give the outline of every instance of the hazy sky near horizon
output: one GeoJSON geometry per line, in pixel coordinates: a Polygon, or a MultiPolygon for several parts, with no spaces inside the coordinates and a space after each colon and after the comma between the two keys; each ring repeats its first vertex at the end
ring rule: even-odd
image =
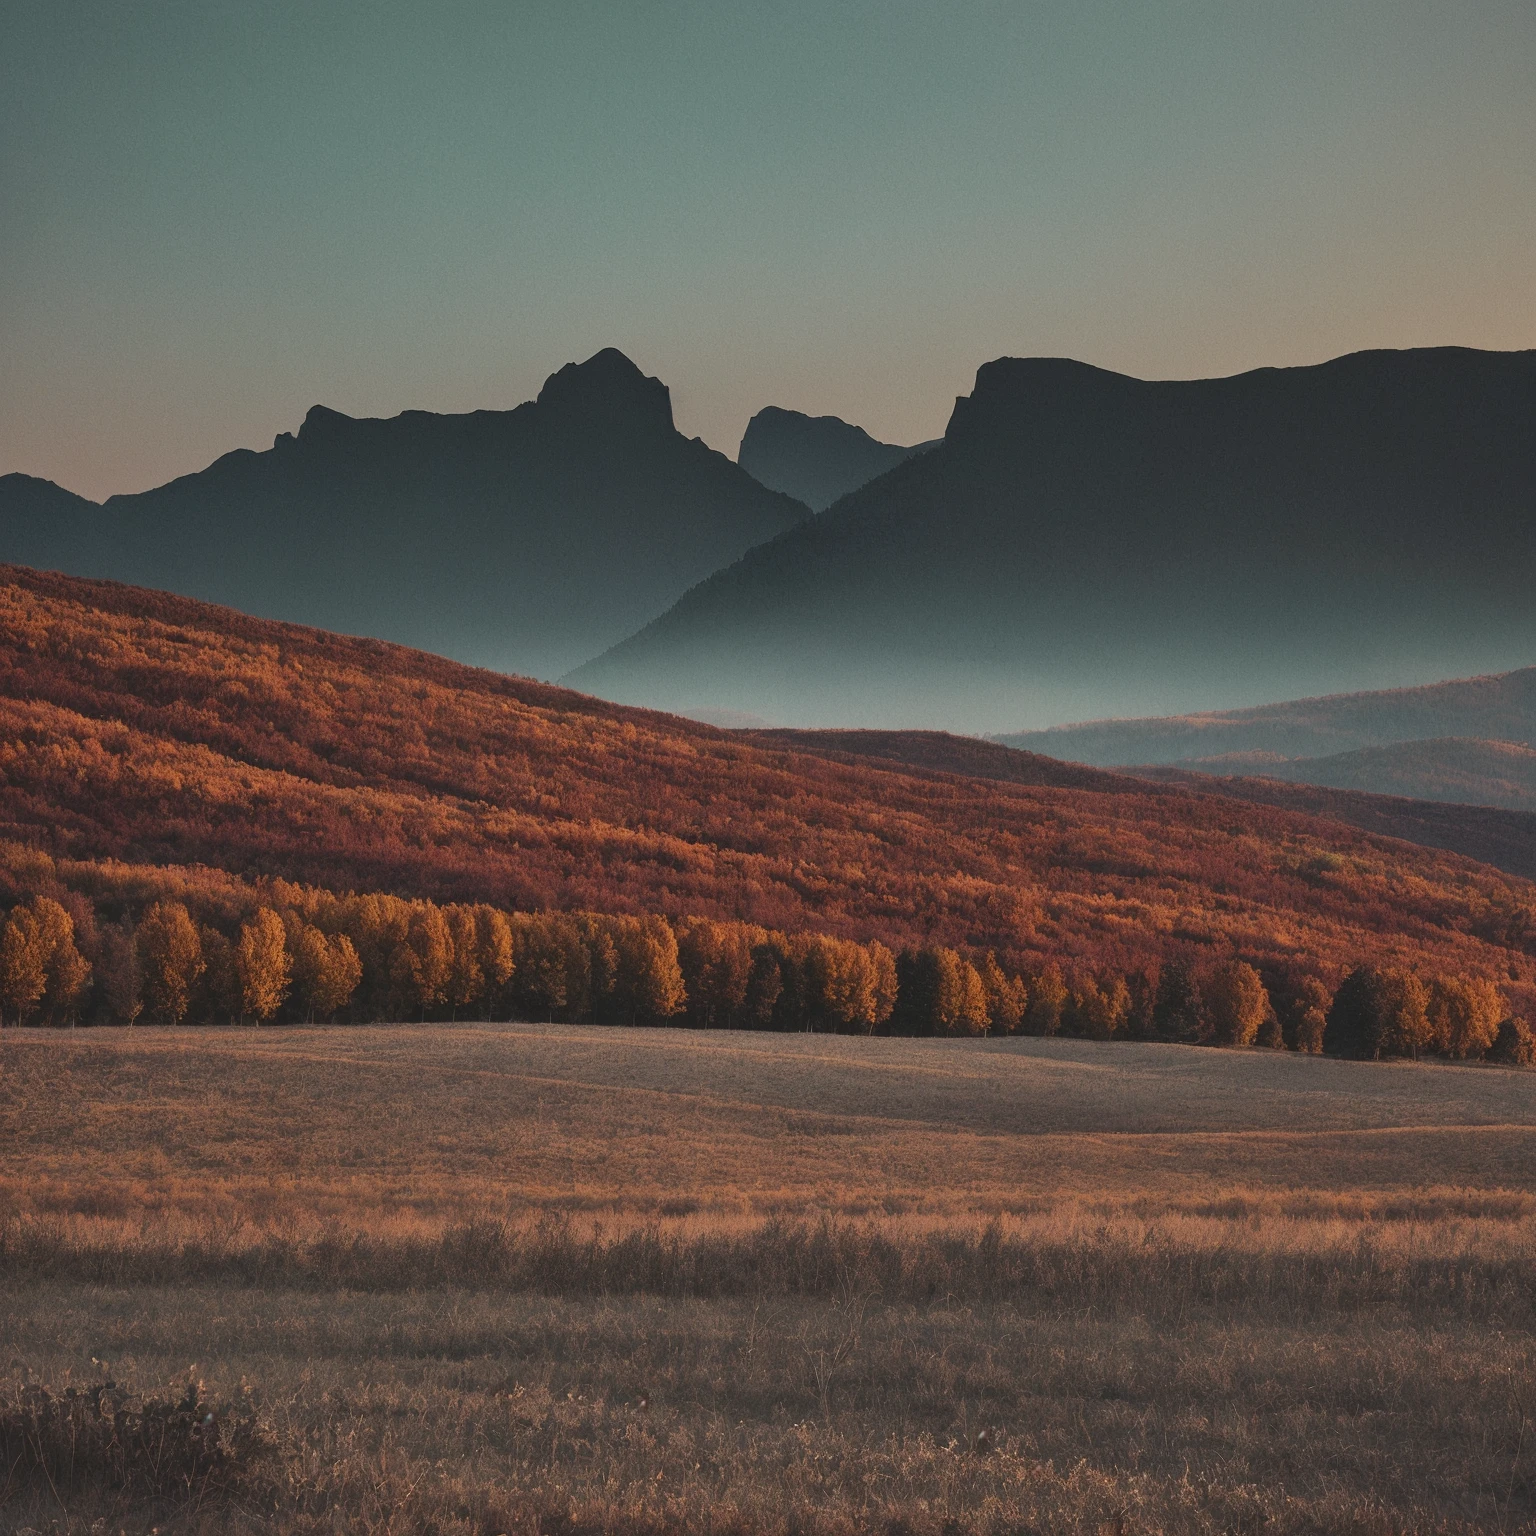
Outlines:
{"type": "Polygon", "coordinates": [[[1145,376],[1187,377],[1307,361],[1369,346],[1536,347],[1536,4],[1511,3],[969,3],[556,4],[0,2],[0,470],[40,474],[92,496],[141,489],[296,427],[313,402],[364,415],[515,406],[561,364],[615,344],[671,386],[678,425],[733,456],[748,416],[766,403],[843,416],[892,441],[936,436],[980,363],[997,355],[1063,354],[1145,376]]]}

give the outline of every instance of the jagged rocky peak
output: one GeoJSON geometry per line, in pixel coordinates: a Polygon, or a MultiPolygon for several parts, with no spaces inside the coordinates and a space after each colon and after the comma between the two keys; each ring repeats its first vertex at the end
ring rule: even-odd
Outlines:
{"type": "MultiPolygon", "coordinates": [[[[298,433],[299,439],[311,443],[318,439],[324,439],[353,424],[354,419],[331,408],[316,403],[307,413],[298,433]]],[[[282,434],[277,441],[281,441],[289,434],[282,434]]]]}
{"type": "Polygon", "coordinates": [[[671,431],[674,427],[669,389],[658,378],[647,376],[622,352],[612,347],[603,349],[584,362],[567,364],[547,379],[537,398],[538,407],[551,414],[585,422],[597,421],[614,426],[626,425],[652,430],[671,431]]]}

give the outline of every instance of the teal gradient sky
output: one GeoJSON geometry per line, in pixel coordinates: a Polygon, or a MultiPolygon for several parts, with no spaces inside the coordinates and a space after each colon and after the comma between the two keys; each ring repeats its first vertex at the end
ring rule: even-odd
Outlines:
{"type": "Polygon", "coordinates": [[[355,414],[513,406],[562,363],[614,344],[671,385],[679,425],[733,455],[748,415],[766,403],[840,414],[893,441],[935,436],[981,361],[1003,354],[1064,354],[1146,376],[1189,376],[1316,360],[1361,347],[1456,343],[1497,348],[1536,347],[1536,3],[1018,4],[420,4],[22,3],[0,0],[0,471],[35,472],[93,496],[143,488],[295,427],[315,401],[355,414]]]}

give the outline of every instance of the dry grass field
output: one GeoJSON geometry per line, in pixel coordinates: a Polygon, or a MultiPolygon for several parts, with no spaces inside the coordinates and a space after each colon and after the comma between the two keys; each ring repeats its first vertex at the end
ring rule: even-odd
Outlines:
{"type": "Polygon", "coordinates": [[[1536,1073],[1086,1042],[902,1040],[484,1025],[447,1027],[0,1034],[0,1530],[655,1533],[1356,1532],[1536,1530],[1536,1073]]]}

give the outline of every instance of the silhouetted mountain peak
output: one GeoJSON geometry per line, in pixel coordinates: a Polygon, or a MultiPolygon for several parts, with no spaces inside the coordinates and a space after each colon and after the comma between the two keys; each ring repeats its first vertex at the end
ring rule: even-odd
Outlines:
{"type": "Polygon", "coordinates": [[[663,432],[674,431],[669,389],[658,378],[647,376],[623,353],[612,347],[603,349],[584,362],[567,364],[547,379],[536,400],[542,412],[586,425],[625,426],[663,432]]]}
{"type": "MultiPolygon", "coordinates": [[[[355,425],[355,419],[328,407],[316,403],[307,413],[296,435],[297,440],[310,447],[333,440],[346,429],[355,425]]],[[[284,433],[274,441],[274,447],[286,439],[292,442],[294,435],[284,433]]]]}
{"type": "Polygon", "coordinates": [[[42,481],[0,481],[0,558],[216,597],[242,609],[414,644],[500,669],[556,676],[652,620],[683,592],[808,516],[803,504],[768,490],[726,457],[674,431],[668,391],[618,351],[608,350],[550,376],[537,402],[461,414],[409,410],[390,417],[351,416],[319,404],[266,452],[236,449],[202,470],[147,492],[116,497],[102,510],[42,481]]]}
{"type": "Polygon", "coordinates": [[[944,441],[953,443],[1011,437],[1018,428],[1045,419],[1085,415],[1147,388],[1146,382],[1065,357],[1001,358],[980,366],[972,395],[957,397],[944,441]]]}
{"type": "Polygon", "coordinates": [[[738,452],[738,463],[762,484],[796,498],[818,512],[914,455],[936,445],[932,441],[909,447],[881,443],[859,427],[834,416],[811,417],[800,412],[769,405],[750,420],[738,452]]]}
{"type": "Polygon", "coordinates": [[[1082,393],[1098,393],[1116,386],[1133,388],[1146,382],[1075,359],[1060,357],[1003,357],[983,363],[978,369],[972,398],[988,399],[1002,394],[1016,401],[1020,395],[1032,393],[1056,395],[1063,391],[1082,393]]]}
{"type": "Polygon", "coordinates": [[[98,505],[50,480],[17,472],[0,475],[0,505],[6,512],[14,513],[22,508],[55,511],[66,511],[77,508],[89,508],[98,505]]]}

